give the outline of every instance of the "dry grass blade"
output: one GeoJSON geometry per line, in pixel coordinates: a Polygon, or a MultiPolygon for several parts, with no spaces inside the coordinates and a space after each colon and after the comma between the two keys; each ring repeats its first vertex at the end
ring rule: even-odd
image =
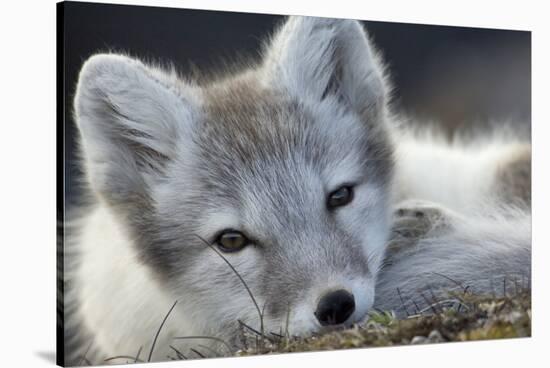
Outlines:
{"type": "Polygon", "coordinates": [[[452,282],[458,286],[462,289],[465,294],[469,287],[468,286],[464,287],[464,285],[458,281],[453,279],[452,278],[440,273],[435,272],[431,272],[436,275],[444,278],[452,282]]]}
{"type": "Polygon", "coordinates": [[[411,299],[411,300],[415,307],[415,312],[416,314],[420,313],[420,309],[418,305],[414,299],[411,299]]]}
{"type": "Polygon", "coordinates": [[[260,319],[260,324],[261,336],[264,337],[264,328],[263,315],[261,310],[256,300],[247,284],[239,273],[231,263],[213,246],[204,239],[198,235],[195,235],[203,242],[219,256],[231,269],[239,279],[245,288],[256,308],[260,319]]]}
{"type": "Polygon", "coordinates": [[[176,353],[178,358],[181,360],[186,360],[187,358],[186,356],[173,346],[171,345],[168,346],[176,353]]]}
{"type": "Polygon", "coordinates": [[[224,340],[220,338],[211,336],[184,336],[180,337],[175,337],[172,339],[208,339],[216,341],[221,343],[227,348],[229,352],[233,352],[233,350],[229,344],[224,340]]]}
{"type": "Polygon", "coordinates": [[[143,347],[141,345],[136,355],[136,357],[134,361],[134,363],[137,363],[139,359],[139,357],[141,353],[143,347]]]}
{"type": "Polygon", "coordinates": [[[147,362],[150,362],[152,357],[153,352],[159,335],[167,319],[175,307],[177,303],[177,301],[176,300],[168,312],[165,316],[161,324],[158,329],[152,344],[149,354],[147,362]]]}
{"type": "MultiPolygon", "coordinates": [[[[421,315],[425,313],[430,310],[434,311],[433,310],[434,307],[439,306],[439,307],[447,305],[453,305],[453,304],[457,305],[457,312],[460,312],[460,309],[463,308],[467,311],[470,309],[468,305],[457,299],[444,299],[446,300],[441,300],[433,303],[421,310],[419,314],[421,315]]],[[[442,311],[437,313],[440,313],[444,310],[440,310],[442,311]]]]}
{"type": "Polygon", "coordinates": [[[82,366],[82,363],[86,363],[88,367],[89,366],[92,366],[92,364],[86,357],[82,357],[82,359],[80,361],[79,365],[82,366]]]}
{"type": "Polygon", "coordinates": [[[78,366],[82,366],[82,362],[83,364],[84,362],[90,366],[91,365],[89,361],[86,357],[86,356],[91,348],[92,344],[93,343],[90,343],[87,348],[84,354],[81,358],[78,364],[78,366]]]}
{"type": "Polygon", "coordinates": [[[205,355],[204,355],[197,350],[192,348],[189,349],[200,357],[203,358],[205,358],[205,355]]]}
{"type": "Polygon", "coordinates": [[[116,356],[105,359],[104,362],[107,362],[118,359],[130,359],[135,361],[133,362],[136,362],[143,363],[144,361],[137,358],[137,357],[125,355],[119,355],[121,356],[116,356]]]}
{"type": "Polygon", "coordinates": [[[402,305],[405,310],[407,317],[411,315],[410,314],[401,294],[401,292],[399,288],[397,288],[397,292],[400,299],[400,301],[402,305]]]}
{"type": "Polygon", "coordinates": [[[425,292],[420,292],[419,294],[421,295],[425,302],[427,306],[428,306],[426,310],[422,309],[420,312],[421,314],[428,310],[430,308],[433,314],[438,314],[438,310],[434,307],[436,306],[434,301],[430,301],[424,293],[425,292]]]}
{"type": "Polygon", "coordinates": [[[215,357],[219,357],[221,356],[220,353],[209,347],[205,345],[199,344],[196,346],[199,347],[205,350],[206,350],[210,351],[213,355],[215,357]]]}
{"type": "Polygon", "coordinates": [[[263,333],[246,324],[246,323],[241,320],[238,320],[239,325],[243,327],[256,335],[273,343],[274,341],[263,333]]]}

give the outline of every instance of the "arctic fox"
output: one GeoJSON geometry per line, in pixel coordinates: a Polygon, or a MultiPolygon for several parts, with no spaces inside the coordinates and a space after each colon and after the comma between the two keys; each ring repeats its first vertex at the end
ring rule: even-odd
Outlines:
{"type": "Polygon", "coordinates": [[[103,363],[106,358],[142,353],[140,360],[165,360],[172,344],[184,353],[199,343],[222,354],[238,348],[240,325],[275,333],[286,327],[290,335],[306,335],[337,326],[345,327],[365,320],[373,308],[392,310],[403,316],[413,305],[422,307],[422,290],[439,295],[462,284],[479,293],[502,293],[502,279],[530,280],[530,142],[492,137],[472,143],[448,143],[428,134],[411,133],[401,128],[388,107],[390,90],[382,62],[359,21],[290,16],[267,43],[261,62],[231,75],[206,82],[180,79],[176,74],[122,55],[99,54],[86,61],[80,73],[73,109],[81,137],[82,164],[93,201],[66,229],[64,318],[66,364],[103,363]],[[220,340],[176,340],[180,336],[210,336],[220,340]],[[157,339],[155,333],[174,304],[157,339]]]}

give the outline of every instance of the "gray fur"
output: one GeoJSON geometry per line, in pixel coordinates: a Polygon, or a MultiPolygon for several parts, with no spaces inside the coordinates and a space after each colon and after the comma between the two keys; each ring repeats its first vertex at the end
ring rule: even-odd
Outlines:
{"type": "MultiPolygon", "coordinates": [[[[394,225],[394,232],[389,246],[393,251],[389,252],[377,283],[375,308],[395,311],[399,317],[431,310],[430,305],[448,301],[457,301],[453,293],[460,294],[467,291],[471,293],[489,296],[512,295],[531,288],[531,218],[529,210],[511,207],[501,209],[496,213],[465,217],[455,214],[433,205],[417,203],[408,208],[434,218],[433,213],[437,212],[437,219],[427,228],[420,225],[420,229],[414,225],[424,222],[424,217],[417,217],[407,225],[408,234],[404,234],[394,225]]],[[[399,219],[394,223],[399,224],[399,219]]]]}
{"type": "Polygon", "coordinates": [[[122,55],[96,55],[84,63],[75,100],[75,115],[82,137],[83,164],[89,186],[96,203],[78,226],[66,229],[73,252],[65,254],[72,266],[65,276],[68,286],[65,316],[68,333],[75,336],[67,346],[68,364],[74,364],[90,339],[95,360],[130,351],[113,352],[114,346],[125,349],[150,346],[154,331],[140,330],[145,325],[155,327],[172,301],[180,301],[154,359],[161,360],[170,339],[178,333],[218,336],[238,347],[238,320],[259,328],[260,322],[252,301],[232,270],[210,249],[220,231],[230,228],[244,232],[253,242],[242,251],[226,255],[265,310],[265,328],[277,333],[291,313],[291,331],[303,335],[323,329],[312,317],[318,298],[335,287],[354,291],[358,307],[346,325],[363,320],[373,303],[375,283],[378,277],[376,306],[401,311],[403,303],[396,299],[396,287],[412,300],[419,289],[444,286],[431,276],[434,270],[486,290],[475,278],[525,273],[530,249],[527,212],[494,210],[498,217],[484,216],[480,222],[465,221],[437,204],[431,213],[426,206],[408,205],[409,214],[419,210],[438,216],[396,219],[393,230],[417,235],[391,239],[388,257],[382,266],[394,203],[395,149],[399,143],[389,122],[388,101],[389,89],[380,60],[358,21],[291,17],[267,43],[262,62],[238,74],[200,84],[181,80],[177,76],[122,55]],[[354,185],[355,198],[348,206],[331,210],[326,207],[327,194],[343,185],[354,185]],[[523,231],[516,237],[500,232],[504,227],[519,222],[523,231]],[[112,286],[97,282],[108,275],[121,294],[109,295],[112,286]],[[103,325],[107,313],[118,316],[117,326],[103,325]],[[478,264],[489,266],[480,275],[478,264]],[[133,286],[134,279],[142,280],[143,285],[133,286]],[[446,226],[434,226],[443,218],[446,226]]]}

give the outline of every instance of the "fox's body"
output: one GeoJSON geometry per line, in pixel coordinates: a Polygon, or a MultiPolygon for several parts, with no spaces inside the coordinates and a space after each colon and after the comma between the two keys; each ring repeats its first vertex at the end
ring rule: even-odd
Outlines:
{"type": "Polygon", "coordinates": [[[236,75],[203,84],[192,84],[123,56],[101,54],[87,61],[81,72],[74,110],[82,136],[83,163],[94,202],[68,231],[66,274],[67,292],[65,302],[68,364],[76,364],[89,346],[86,358],[96,362],[119,355],[135,356],[140,347],[145,360],[159,326],[173,303],[178,302],[160,333],[151,360],[165,360],[173,345],[183,350],[202,344],[223,352],[239,346],[239,320],[259,330],[259,313],[245,287],[220,254],[232,264],[246,283],[263,313],[264,330],[303,335],[321,330],[327,325],[348,325],[362,321],[374,306],[405,313],[420,290],[456,287],[434,272],[475,287],[476,292],[493,292],[504,277],[530,278],[530,148],[529,143],[491,138],[476,145],[448,144],[410,134],[395,127],[387,108],[388,91],[381,66],[360,25],[353,21],[292,17],[271,40],[261,64],[236,75]],[[218,239],[227,232],[246,237],[246,246],[225,254],[218,239]],[[330,310],[330,318],[324,319],[323,300],[338,294],[347,311],[330,310]],[[173,340],[175,336],[206,336],[222,338],[228,347],[211,340],[173,340]],[[421,230],[411,237],[396,230],[421,230]]]}

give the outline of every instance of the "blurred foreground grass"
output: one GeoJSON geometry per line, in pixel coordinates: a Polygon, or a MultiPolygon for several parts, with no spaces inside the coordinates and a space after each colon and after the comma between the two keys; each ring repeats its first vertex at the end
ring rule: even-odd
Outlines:
{"type": "Polygon", "coordinates": [[[461,341],[524,337],[531,337],[531,296],[529,292],[523,292],[515,295],[499,298],[484,297],[465,294],[460,296],[460,308],[438,309],[434,308],[425,314],[412,316],[399,320],[390,312],[373,312],[366,323],[346,330],[334,331],[316,336],[301,338],[278,335],[266,336],[248,336],[246,348],[235,353],[240,356],[289,352],[298,352],[388,346],[461,341]]]}

